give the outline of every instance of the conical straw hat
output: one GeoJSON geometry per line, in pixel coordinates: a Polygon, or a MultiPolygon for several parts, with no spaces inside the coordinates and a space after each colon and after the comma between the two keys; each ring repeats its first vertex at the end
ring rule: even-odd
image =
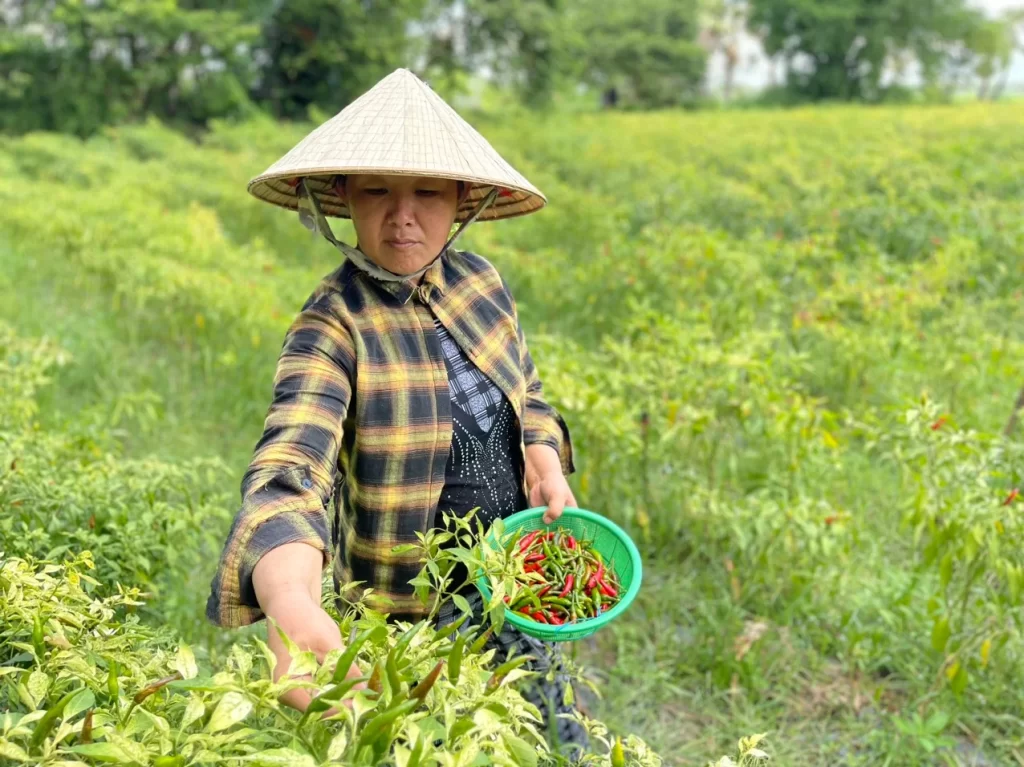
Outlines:
{"type": "Polygon", "coordinates": [[[412,72],[399,68],[303,139],[283,157],[249,183],[248,190],[259,199],[293,210],[298,208],[297,180],[303,177],[326,215],[348,218],[350,211],[329,182],[335,174],[371,173],[449,178],[472,183],[470,193],[460,206],[456,221],[464,221],[495,186],[503,191],[480,215],[479,221],[509,218],[537,211],[546,204],[546,197],[498,154],[484,138],[412,72]]]}

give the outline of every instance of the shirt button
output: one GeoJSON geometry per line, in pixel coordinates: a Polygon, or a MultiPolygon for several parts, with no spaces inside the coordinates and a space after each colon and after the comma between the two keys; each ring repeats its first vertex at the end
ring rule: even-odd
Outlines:
{"type": "Polygon", "coordinates": [[[302,486],[307,489],[312,488],[312,482],[309,478],[304,478],[301,482],[302,486]]]}

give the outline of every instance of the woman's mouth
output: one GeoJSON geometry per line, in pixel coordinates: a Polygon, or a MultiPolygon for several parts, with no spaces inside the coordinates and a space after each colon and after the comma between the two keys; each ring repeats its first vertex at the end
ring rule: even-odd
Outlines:
{"type": "Polygon", "coordinates": [[[395,239],[391,240],[386,240],[386,243],[393,248],[402,250],[410,248],[418,244],[418,241],[412,240],[404,240],[395,239]]]}

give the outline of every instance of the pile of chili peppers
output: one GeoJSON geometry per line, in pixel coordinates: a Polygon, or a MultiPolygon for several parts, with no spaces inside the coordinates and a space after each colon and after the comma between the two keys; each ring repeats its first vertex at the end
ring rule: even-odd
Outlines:
{"type": "Polygon", "coordinates": [[[532,531],[524,535],[520,530],[506,545],[506,552],[524,557],[524,569],[515,579],[522,588],[512,597],[505,595],[505,601],[510,609],[536,621],[552,625],[562,625],[597,617],[619,601],[622,588],[614,569],[607,567],[600,553],[586,540],[577,540],[565,527],[549,531],[532,531]]]}

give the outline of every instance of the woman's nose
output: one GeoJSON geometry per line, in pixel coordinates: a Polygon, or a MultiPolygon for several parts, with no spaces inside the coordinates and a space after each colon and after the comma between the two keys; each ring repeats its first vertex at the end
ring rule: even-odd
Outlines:
{"type": "Polygon", "coordinates": [[[391,194],[391,202],[388,213],[389,222],[400,225],[403,225],[412,221],[414,217],[414,196],[402,193],[391,194]]]}

